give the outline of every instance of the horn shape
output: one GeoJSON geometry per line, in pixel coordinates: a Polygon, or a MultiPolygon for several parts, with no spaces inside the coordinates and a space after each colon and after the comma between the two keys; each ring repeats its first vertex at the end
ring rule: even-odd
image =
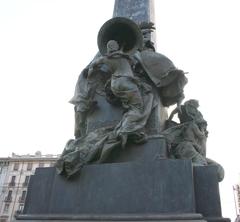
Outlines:
{"type": "Polygon", "coordinates": [[[107,43],[109,40],[113,40],[117,41],[120,47],[123,52],[128,54],[132,54],[137,51],[135,50],[142,49],[143,43],[143,39],[141,31],[137,24],[131,20],[127,18],[123,17],[116,17],[109,20],[103,24],[98,33],[98,39],[97,39],[99,51],[103,55],[107,53],[107,43]]]}

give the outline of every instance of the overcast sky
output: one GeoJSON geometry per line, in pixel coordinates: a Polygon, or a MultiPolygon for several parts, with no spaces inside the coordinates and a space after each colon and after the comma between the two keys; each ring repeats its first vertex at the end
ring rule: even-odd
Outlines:
{"type": "MultiPolygon", "coordinates": [[[[61,153],[67,140],[73,137],[74,120],[73,107],[68,102],[73,95],[75,86],[79,73],[90,61],[97,52],[96,38],[99,29],[104,22],[112,17],[114,0],[89,0],[85,1],[75,0],[0,0],[0,99],[1,105],[0,114],[0,156],[10,156],[12,152],[19,154],[35,153],[38,149],[44,154],[50,153],[55,154],[61,153]]],[[[187,72],[189,81],[185,89],[186,99],[194,98],[200,101],[200,109],[208,123],[209,136],[207,153],[209,157],[221,163],[226,171],[226,179],[221,183],[223,215],[234,218],[234,209],[232,187],[238,180],[240,170],[239,157],[239,115],[240,110],[239,99],[239,87],[240,21],[240,2],[236,0],[195,0],[156,0],[155,6],[158,52],[163,53],[171,59],[177,67],[187,72]]]]}

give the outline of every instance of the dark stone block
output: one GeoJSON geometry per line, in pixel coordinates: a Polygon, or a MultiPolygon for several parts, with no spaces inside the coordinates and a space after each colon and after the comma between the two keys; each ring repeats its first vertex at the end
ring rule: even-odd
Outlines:
{"type": "Polygon", "coordinates": [[[218,181],[217,174],[217,170],[215,166],[208,166],[204,167],[202,166],[198,166],[200,167],[195,167],[193,168],[194,176],[195,196],[196,200],[196,208],[197,212],[202,213],[204,216],[209,217],[220,217],[222,216],[221,209],[221,205],[219,191],[218,181]]]}
{"type": "Polygon", "coordinates": [[[218,178],[217,173],[217,168],[214,166],[199,166],[197,167],[193,167],[194,179],[195,199],[196,207],[196,211],[197,213],[201,213],[208,222],[228,222],[231,220],[227,218],[222,218],[221,205],[220,197],[219,192],[218,178]]]}
{"type": "Polygon", "coordinates": [[[89,165],[83,168],[80,177],[78,176],[71,180],[67,180],[61,176],[52,174],[53,168],[47,168],[37,169],[36,174],[33,178],[29,188],[31,190],[37,190],[37,194],[32,194],[35,192],[29,192],[24,214],[107,214],[138,213],[142,214],[151,213],[194,213],[195,211],[192,171],[191,162],[183,160],[158,160],[160,161],[123,163],[95,165],[89,165]],[[53,177],[52,186],[49,186],[49,182],[53,177]]]}
{"type": "Polygon", "coordinates": [[[147,222],[186,222],[184,221],[191,222],[206,222],[202,217],[200,214],[146,214],[119,214],[111,215],[107,214],[109,215],[34,215],[19,215],[17,218],[18,220],[35,222],[40,221],[50,222],[56,221],[54,222],[63,221],[65,222],[70,221],[83,221],[87,222],[102,221],[114,222],[115,221],[122,222],[124,221],[129,222],[133,221],[138,222],[138,221],[147,222]]]}
{"type": "Polygon", "coordinates": [[[51,167],[47,168],[37,168],[36,171],[36,175],[32,176],[31,176],[28,187],[28,191],[23,212],[24,214],[28,212],[33,212],[36,214],[40,214],[38,213],[44,212],[48,213],[49,206],[50,202],[49,203],[49,198],[51,195],[52,188],[53,184],[54,176],[56,172],[55,168],[51,167]]]}
{"type": "Polygon", "coordinates": [[[187,160],[157,160],[95,165],[89,165],[84,167],[81,174],[70,180],[56,174],[55,168],[40,168],[36,170],[36,174],[32,177],[29,185],[29,189],[23,214],[18,215],[17,219],[24,221],[70,221],[74,220],[83,221],[120,221],[162,221],[181,222],[185,221],[206,222],[229,222],[230,220],[222,217],[216,168],[212,166],[192,168],[191,162],[187,160]]]}
{"type": "Polygon", "coordinates": [[[157,159],[163,159],[168,157],[166,141],[164,138],[158,137],[160,138],[152,138],[147,141],[147,143],[141,144],[130,144],[124,149],[120,148],[120,147],[113,150],[109,157],[106,161],[108,163],[124,162],[137,161],[153,161],[157,159]]]}

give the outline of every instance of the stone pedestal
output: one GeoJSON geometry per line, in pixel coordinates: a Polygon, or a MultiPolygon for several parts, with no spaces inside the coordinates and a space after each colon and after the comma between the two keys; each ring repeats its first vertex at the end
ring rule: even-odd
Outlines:
{"type": "Polygon", "coordinates": [[[88,165],[83,168],[81,174],[76,176],[70,180],[56,174],[55,168],[38,168],[35,175],[30,180],[26,202],[23,213],[17,216],[17,220],[26,221],[70,221],[74,220],[81,221],[194,221],[198,222],[209,221],[229,221],[223,218],[222,219],[216,171],[215,167],[196,167],[193,169],[190,161],[186,160],[169,160],[158,159],[151,161],[141,161],[95,165],[88,165]]]}

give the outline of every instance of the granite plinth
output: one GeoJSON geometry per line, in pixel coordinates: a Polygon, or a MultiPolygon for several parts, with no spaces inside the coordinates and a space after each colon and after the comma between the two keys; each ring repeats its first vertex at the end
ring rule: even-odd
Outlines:
{"type": "Polygon", "coordinates": [[[216,166],[208,166],[206,167],[200,166],[198,167],[194,167],[193,169],[194,177],[195,199],[196,212],[198,212],[202,214],[207,221],[211,222],[230,221],[230,219],[222,217],[221,204],[220,196],[219,191],[218,179],[217,170],[216,166]]]}
{"type": "Polygon", "coordinates": [[[202,222],[206,221],[213,222],[227,222],[231,220],[222,217],[216,169],[214,166],[192,168],[191,160],[183,160],[156,159],[151,161],[141,161],[118,163],[109,163],[97,165],[88,165],[83,168],[81,174],[69,180],[61,176],[56,174],[55,168],[38,168],[35,175],[30,180],[26,202],[23,213],[17,216],[17,220],[26,221],[71,221],[75,220],[80,221],[166,221],[189,221],[202,222]]]}
{"type": "Polygon", "coordinates": [[[101,221],[105,221],[112,222],[116,221],[121,222],[129,222],[133,221],[138,222],[171,222],[185,222],[183,221],[192,222],[206,222],[200,214],[179,214],[171,215],[165,214],[167,215],[159,214],[149,214],[145,215],[133,214],[122,214],[120,215],[70,215],[72,216],[66,215],[39,215],[35,216],[31,215],[19,215],[17,219],[23,221],[39,222],[43,221],[46,222],[50,221],[55,222],[62,221],[66,222],[71,221],[92,222],[101,221]]]}
{"type": "Polygon", "coordinates": [[[36,170],[36,174],[32,177],[29,185],[29,189],[23,214],[85,214],[158,214],[195,213],[193,180],[192,173],[191,162],[183,160],[158,160],[150,162],[141,162],[121,163],[94,165],[88,165],[83,168],[80,176],[77,176],[70,181],[61,176],[57,175],[54,168],[40,168],[36,170]]]}

